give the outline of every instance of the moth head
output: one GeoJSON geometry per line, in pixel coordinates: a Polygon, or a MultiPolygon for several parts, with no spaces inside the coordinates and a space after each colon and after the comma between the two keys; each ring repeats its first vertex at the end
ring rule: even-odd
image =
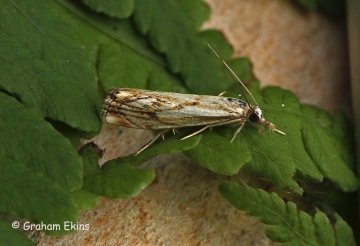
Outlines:
{"type": "Polygon", "coordinates": [[[263,126],[273,131],[275,131],[280,134],[285,135],[285,133],[276,129],[275,125],[270,122],[266,121],[266,120],[262,115],[262,110],[257,106],[255,107],[253,107],[249,116],[249,119],[252,123],[263,126]]]}
{"type": "Polygon", "coordinates": [[[257,106],[252,108],[251,107],[251,112],[249,116],[249,120],[253,123],[255,124],[259,124],[261,122],[265,122],[267,121],[263,118],[262,114],[262,110],[257,106]]]}

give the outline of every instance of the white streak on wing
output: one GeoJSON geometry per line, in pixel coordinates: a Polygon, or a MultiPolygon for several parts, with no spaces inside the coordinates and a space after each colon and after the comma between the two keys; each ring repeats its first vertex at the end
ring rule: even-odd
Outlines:
{"type": "Polygon", "coordinates": [[[121,100],[127,97],[132,96],[132,94],[126,91],[120,91],[116,94],[116,98],[119,100],[121,100]]]}

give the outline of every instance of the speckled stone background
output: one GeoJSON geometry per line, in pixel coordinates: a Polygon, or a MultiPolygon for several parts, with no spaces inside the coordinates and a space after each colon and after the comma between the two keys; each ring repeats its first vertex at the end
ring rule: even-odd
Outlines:
{"type": "MultiPolygon", "coordinates": [[[[40,232],[35,232],[30,235],[38,245],[224,245],[273,245],[266,237],[264,231],[266,226],[258,223],[256,218],[250,217],[235,209],[221,198],[216,187],[225,178],[204,169],[181,154],[158,156],[146,166],[156,167],[156,180],[137,197],[126,200],[111,200],[103,198],[98,206],[81,214],[79,223],[90,223],[90,230],[77,232],[61,238],[49,237],[40,232]]],[[[348,69],[345,25],[334,22],[321,14],[303,12],[284,0],[206,0],[212,10],[212,16],[202,29],[213,28],[221,30],[229,42],[234,47],[236,56],[248,56],[253,63],[254,73],[264,85],[279,85],[294,92],[302,102],[314,104],[331,111],[339,107],[349,107],[348,69]]],[[[108,154],[120,155],[138,149],[150,136],[144,136],[143,132],[106,126],[105,133],[112,139],[97,139],[98,143],[109,143],[114,141],[117,146],[107,146],[108,154]]]]}

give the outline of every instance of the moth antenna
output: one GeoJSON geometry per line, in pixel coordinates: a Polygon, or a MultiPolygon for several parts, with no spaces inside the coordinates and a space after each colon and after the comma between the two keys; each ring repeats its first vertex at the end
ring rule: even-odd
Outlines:
{"type": "Polygon", "coordinates": [[[254,102],[255,102],[256,106],[258,106],[258,104],[255,99],[251,93],[244,84],[233,71],[222,58],[210,45],[209,43],[208,45],[209,47],[216,55],[222,62],[230,75],[232,78],[234,82],[234,83],[241,92],[245,98],[250,107],[251,107],[249,102],[247,98],[240,85],[242,85],[242,86],[251,97],[254,102]]]}

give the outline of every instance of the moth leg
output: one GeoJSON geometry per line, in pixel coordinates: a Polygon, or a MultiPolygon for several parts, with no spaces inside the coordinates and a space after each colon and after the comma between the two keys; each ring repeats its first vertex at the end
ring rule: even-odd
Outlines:
{"type": "Polygon", "coordinates": [[[233,141],[234,140],[236,135],[240,132],[245,123],[246,122],[241,121],[238,119],[234,120],[232,120],[225,122],[224,122],[217,124],[208,125],[193,133],[185,137],[181,138],[181,140],[183,140],[191,137],[198,134],[203,131],[209,128],[212,129],[212,127],[214,127],[224,125],[239,124],[239,123],[241,124],[239,128],[234,135],[233,139],[230,141],[233,141]]]}
{"type": "Polygon", "coordinates": [[[174,135],[177,135],[175,134],[179,132],[177,130],[173,128],[172,131],[174,135]]]}
{"type": "Polygon", "coordinates": [[[231,140],[232,143],[238,134],[242,129],[245,123],[246,122],[243,122],[234,134],[231,140]]]}
{"type": "Polygon", "coordinates": [[[168,129],[161,131],[148,143],[133,155],[136,156],[146,149],[150,146],[151,146],[161,135],[164,139],[163,134],[168,131],[168,129]]]}
{"type": "Polygon", "coordinates": [[[222,92],[217,96],[221,96],[225,94],[227,92],[225,91],[222,92]]]}
{"type": "Polygon", "coordinates": [[[198,134],[199,133],[205,130],[210,127],[213,127],[211,126],[205,126],[205,127],[187,136],[182,138],[181,140],[183,140],[191,137],[198,134]]]}

